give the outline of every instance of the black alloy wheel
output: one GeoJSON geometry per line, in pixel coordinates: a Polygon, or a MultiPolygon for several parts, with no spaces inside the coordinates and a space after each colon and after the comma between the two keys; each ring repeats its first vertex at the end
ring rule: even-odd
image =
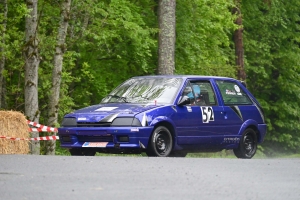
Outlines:
{"type": "Polygon", "coordinates": [[[235,154],[237,158],[251,159],[255,154],[257,149],[257,137],[256,133],[253,129],[249,128],[244,131],[240,141],[239,145],[237,149],[233,149],[234,153],[235,154]]]}
{"type": "Polygon", "coordinates": [[[163,126],[158,126],[154,131],[150,139],[148,147],[146,153],[148,156],[165,157],[169,156],[172,150],[173,145],[173,141],[172,136],[170,132],[167,128],[163,126]]]}

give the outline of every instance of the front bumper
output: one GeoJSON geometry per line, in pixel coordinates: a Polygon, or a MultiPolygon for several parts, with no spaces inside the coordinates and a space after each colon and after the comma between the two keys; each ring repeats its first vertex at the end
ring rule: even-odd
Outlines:
{"type": "Polygon", "coordinates": [[[148,142],[152,132],[153,127],[64,127],[58,129],[58,133],[60,140],[60,144],[62,148],[69,148],[67,149],[76,148],[90,148],[88,147],[97,148],[104,148],[108,149],[112,148],[114,149],[119,148],[117,149],[143,148],[141,149],[147,148],[148,142]],[[94,145],[88,145],[89,143],[94,145]],[[96,145],[100,143],[102,145],[96,145]]]}

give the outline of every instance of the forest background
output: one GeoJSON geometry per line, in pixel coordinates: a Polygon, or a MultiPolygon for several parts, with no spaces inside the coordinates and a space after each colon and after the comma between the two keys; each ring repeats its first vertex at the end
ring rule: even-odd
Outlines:
{"type": "MultiPolygon", "coordinates": [[[[34,44],[39,50],[30,52],[39,60],[38,67],[37,87],[38,91],[38,110],[35,114],[41,124],[52,125],[48,119],[52,117],[50,110],[53,81],[52,72],[58,55],[60,55],[62,63],[59,103],[55,105],[58,119],[54,126],[58,127],[64,115],[76,109],[91,105],[96,104],[115,87],[132,76],[158,74],[158,48],[159,22],[157,14],[158,0],[71,0],[13,0],[1,0],[0,5],[0,61],[0,92],[1,96],[0,110],[14,110],[26,113],[25,95],[26,91],[25,75],[26,62],[30,60],[26,54],[27,44],[33,39],[26,37],[28,18],[32,10],[28,9],[32,2],[37,1],[35,36],[34,44]],[[65,32],[65,36],[60,34],[64,22],[68,22],[68,27],[65,32]],[[66,3],[70,3],[70,10],[65,10],[66,3]]],[[[243,44],[244,66],[246,77],[246,82],[249,89],[259,101],[264,110],[268,127],[266,139],[259,149],[264,155],[272,156],[279,152],[294,153],[300,153],[300,81],[299,77],[300,67],[300,0],[242,0],[238,1],[230,0],[176,0],[176,26],[175,65],[174,74],[188,74],[224,76],[238,78],[239,68],[236,64],[234,37],[235,31],[239,29],[243,31],[243,44]],[[243,22],[242,26],[236,25],[237,13],[232,10],[238,6],[243,22]]],[[[41,149],[41,155],[48,151],[46,142],[41,149]]]]}

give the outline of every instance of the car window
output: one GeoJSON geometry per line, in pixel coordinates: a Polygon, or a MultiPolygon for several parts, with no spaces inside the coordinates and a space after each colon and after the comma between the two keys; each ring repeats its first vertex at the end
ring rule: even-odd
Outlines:
{"type": "Polygon", "coordinates": [[[220,91],[225,105],[251,105],[252,103],[252,102],[248,96],[243,90],[243,89],[234,82],[228,81],[216,81],[220,91]]]}
{"type": "Polygon", "coordinates": [[[198,81],[194,82],[190,82],[186,87],[183,92],[183,95],[185,95],[189,97],[191,101],[191,105],[203,105],[201,106],[210,105],[216,105],[216,101],[215,94],[209,81],[198,81]]]}
{"type": "Polygon", "coordinates": [[[103,103],[123,102],[127,103],[148,103],[167,104],[172,103],[180,87],[182,80],[181,78],[154,77],[149,77],[145,78],[138,77],[134,78],[128,80],[119,86],[115,89],[100,102],[103,103]]]}
{"type": "Polygon", "coordinates": [[[197,91],[194,92],[198,95],[197,97],[199,98],[196,100],[196,104],[199,105],[216,105],[216,99],[215,94],[209,81],[198,81],[196,82],[192,82],[192,84],[196,89],[197,87],[197,91]],[[199,93],[199,94],[196,93],[200,92],[199,93]]]}

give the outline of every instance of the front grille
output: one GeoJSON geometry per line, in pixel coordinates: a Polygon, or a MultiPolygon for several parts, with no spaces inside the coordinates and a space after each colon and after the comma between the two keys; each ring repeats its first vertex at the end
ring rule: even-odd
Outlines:
{"type": "Polygon", "coordinates": [[[77,122],[77,127],[110,127],[111,123],[112,122],[77,122]]]}
{"type": "Polygon", "coordinates": [[[89,136],[79,135],[80,136],[76,136],[78,137],[78,141],[81,142],[113,142],[113,136],[111,135],[94,136],[89,136]]]}

